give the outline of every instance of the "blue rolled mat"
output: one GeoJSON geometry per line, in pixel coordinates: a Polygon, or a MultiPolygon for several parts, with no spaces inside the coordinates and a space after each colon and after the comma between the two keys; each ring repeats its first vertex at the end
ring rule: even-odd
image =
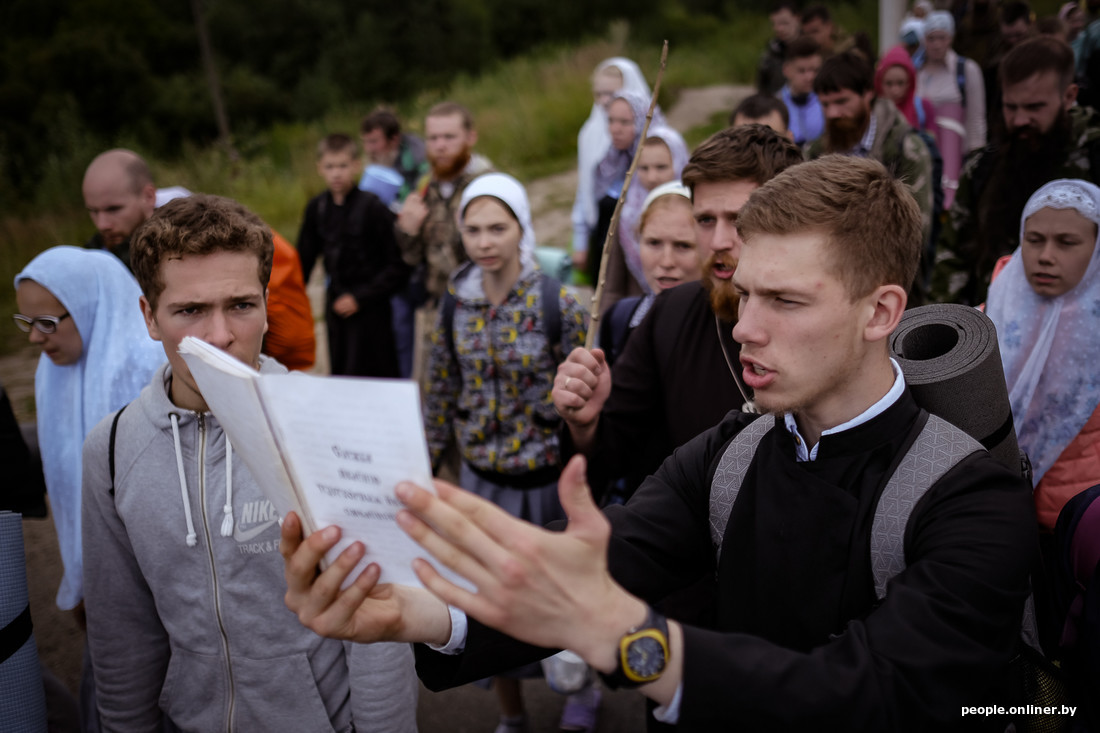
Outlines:
{"type": "Polygon", "coordinates": [[[980,442],[1001,463],[1014,472],[1021,472],[1021,461],[994,324],[985,314],[967,306],[952,304],[933,304],[907,310],[891,338],[890,348],[918,405],[948,421],[980,442]]]}
{"type": "Polygon", "coordinates": [[[43,679],[32,631],[27,587],[21,515],[6,511],[0,511],[0,729],[8,733],[44,733],[47,729],[47,718],[43,679]]]}

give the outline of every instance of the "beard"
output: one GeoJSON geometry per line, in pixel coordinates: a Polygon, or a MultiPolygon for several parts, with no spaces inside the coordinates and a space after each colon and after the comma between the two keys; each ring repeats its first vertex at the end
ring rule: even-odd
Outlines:
{"type": "Polygon", "coordinates": [[[870,110],[862,105],[853,118],[837,118],[826,120],[825,144],[826,152],[831,153],[847,153],[857,146],[865,133],[869,121],[870,110]]]}
{"type": "Polygon", "coordinates": [[[435,180],[447,181],[455,178],[463,171],[470,161],[472,156],[472,148],[465,144],[461,151],[452,158],[441,158],[428,154],[428,158],[432,171],[432,175],[435,180]]]}
{"type": "Polygon", "coordinates": [[[711,254],[704,264],[701,282],[706,293],[712,310],[722,321],[732,323],[737,321],[739,297],[734,288],[732,281],[720,279],[713,276],[713,266],[720,262],[731,269],[736,269],[736,261],[725,252],[711,254]]]}
{"type": "Polygon", "coordinates": [[[981,232],[978,241],[982,250],[979,254],[979,268],[982,274],[988,275],[996,258],[1012,252],[1018,243],[1020,217],[1028,199],[1042,185],[1056,178],[1072,133],[1068,112],[1062,110],[1048,131],[1043,134],[1031,127],[1018,128],[1002,133],[997,149],[998,161],[989,179],[986,192],[982,195],[978,216],[981,232]]]}

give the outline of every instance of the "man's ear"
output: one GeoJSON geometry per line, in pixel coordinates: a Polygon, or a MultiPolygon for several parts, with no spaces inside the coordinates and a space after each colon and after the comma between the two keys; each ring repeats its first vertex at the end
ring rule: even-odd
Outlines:
{"type": "Polygon", "coordinates": [[[1079,89],[1078,85],[1075,83],[1071,83],[1063,93],[1063,109],[1067,111],[1073,106],[1076,101],[1079,89]]]}
{"type": "Polygon", "coordinates": [[[475,146],[477,142],[478,138],[478,134],[476,129],[470,129],[467,134],[468,144],[471,148],[475,146]]]}
{"type": "Polygon", "coordinates": [[[871,308],[871,314],[864,328],[864,339],[869,342],[873,342],[888,338],[897,327],[904,312],[907,302],[907,293],[899,284],[880,285],[867,299],[868,304],[871,308]]]}
{"type": "Polygon", "coordinates": [[[148,183],[143,186],[140,194],[142,202],[142,207],[147,219],[151,215],[156,206],[156,188],[152,183],[148,183]]]}
{"type": "Polygon", "coordinates": [[[139,296],[139,305],[141,309],[150,338],[156,341],[161,341],[161,336],[159,332],[159,327],[156,321],[154,310],[144,295],[139,296]]]}
{"type": "Polygon", "coordinates": [[[269,322],[267,317],[268,311],[269,297],[268,299],[269,292],[269,288],[265,287],[263,296],[263,300],[265,312],[265,321],[263,329],[263,336],[267,334],[269,330],[269,322]]]}

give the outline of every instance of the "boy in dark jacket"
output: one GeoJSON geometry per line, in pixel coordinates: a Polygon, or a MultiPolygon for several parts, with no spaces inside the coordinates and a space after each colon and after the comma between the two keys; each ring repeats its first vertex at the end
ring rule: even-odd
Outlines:
{"type": "Polygon", "coordinates": [[[307,205],[298,240],[298,250],[304,277],[307,283],[318,255],[323,255],[326,278],[326,317],[331,373],[335,375],[399,377],[391,320],[390,297],[404,286],[409,270],[401,259],[394,235],[394,216],[377,197],[356,187],[361,165],[358,148],[351,138],[341,133],[325,136],[317,147],[318,171],[326,183],[327,191],[312,199],[307,205]]]}

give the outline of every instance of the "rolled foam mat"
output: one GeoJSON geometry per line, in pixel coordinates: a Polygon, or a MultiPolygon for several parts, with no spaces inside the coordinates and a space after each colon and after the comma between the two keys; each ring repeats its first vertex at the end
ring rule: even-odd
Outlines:
{"type": "Polygon", "coordinates": [[[21,515],[6,511],[0,511],[0,730],[13,733],[43,733],[48,729],[43,680],[31,626],[24,551],[21,515]]]}
{"type": "Polygon", "coordinates": [[[1020,471],[1020,458],[994,324],[986,315],[970,307],[954,304],[931,304],[906,311],[891,339],[891,350],[917,403],[926,410],[941,417],[975,438],[1002,464],[1014,471],[1020,471]]]}

